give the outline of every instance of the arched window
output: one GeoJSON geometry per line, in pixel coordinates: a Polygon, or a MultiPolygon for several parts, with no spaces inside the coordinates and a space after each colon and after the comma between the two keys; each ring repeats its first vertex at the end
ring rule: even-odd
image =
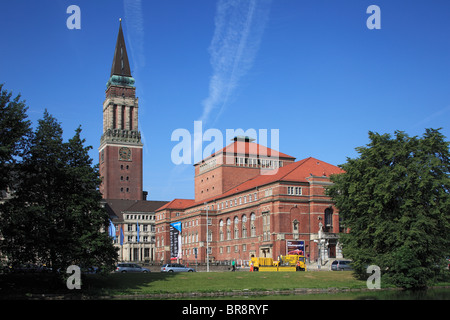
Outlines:
{"type": "Polygon", "coordinates": [[[256,235],[256,228],[254,224],[252,222],[251,227],[251,237],[255,237],[256,235]]]}

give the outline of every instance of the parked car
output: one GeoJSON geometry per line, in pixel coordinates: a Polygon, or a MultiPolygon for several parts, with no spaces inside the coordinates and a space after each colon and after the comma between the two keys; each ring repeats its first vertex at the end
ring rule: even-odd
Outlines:
{"type": "Polygon", "coordinates": [[[349,260],[336,260],[332,262],[331,269],[333,271],[340,271],[349,270],[347,271],[353,270],[352,266],[351,265],[351,261],[349,260]]]}
{"type": "Polygon", "coordinates": [[[10,268],[10,272],[17,273],[46,273],[51,272],[51,268],[42,265],[26,264],[20,264],[22,265],[18,265],[12,266],[10,268]]]}
{"type": "Polygon", "coordinates": [[[173,264],[166,264],[161,267],[161,272],[195,272],[195,270],[191,268],[185,266],[181,264],[171,263],[173,264]]]}
{"type": "Polygon", "coordinates": [[[150,272],[150,270],[146,268],[144,268],[136,264],[132,263],[119,263],[116,268],[115,272],[125,273],[130,272],[134,272],[134,273],[138,272],[145,273],[150,272]]]}
{"type": "Polygon", "coordinates": [[[98,267],[92,266],[80,266],[81,272],[83,274],[95,274],[100,272],[100,269],[98,267]]]}

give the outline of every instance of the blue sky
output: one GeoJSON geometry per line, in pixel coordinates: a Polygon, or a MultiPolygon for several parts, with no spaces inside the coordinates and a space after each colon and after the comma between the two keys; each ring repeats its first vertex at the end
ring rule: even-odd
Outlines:
{"type": "Polygon", "coordinates": [[[102,132],[102,105],[109,76],[119,24],[118,19],[122,18],[128,53],[139,99],[139,125],[144,141],[144,187],[152,200],[170,200],[174,198],[194,198],[193,165],[174,165],[171,159],[171,149],[178,143],[171,140],[172,131],[182,127],[193,134],[195,120],[203,120],[203,129],[216,128],[225,133],[225,129],[279,129],[279,150],[300,159],[311,156],[336,165],[356,156],[355,147],[368,144],[368,130],[388,134],[400,129],[411,135],[421,135],[425,129],[443,127],[443,133],[450,138],[450,2],[446,0],[389,1],[381,0],[232,0],[224,1],[202,0],[120,0],[100,1],[70,0],[54,0],[32,1],[2,1],[0,16],[2,35],[0,55],[0,80],[13,94],[21,93],[28,105],[30,118],[35,125],[46,109],[61,122],[66,140],[71,137],[78,125],[82,126],[83,136],[92,147],[91,156],[98,163],[98,149],[102,132]],[[66,25],[68,5],[77,4],[81,10],[81,30],[69,30],[66,25]],[[377,4],[381,10],[381,30],[369,30],[366,25],[368,5],[377,4]]]}

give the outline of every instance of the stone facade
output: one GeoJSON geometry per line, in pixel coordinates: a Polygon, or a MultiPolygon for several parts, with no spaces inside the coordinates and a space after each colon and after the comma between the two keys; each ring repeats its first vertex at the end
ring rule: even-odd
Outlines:
{"type": "Polygon", "coordinates": [[[155,210],[166,204],[166,201],[153,201],[119,200],[104,200],[104,205],[108,211],[116,230],[114,244],[119,250],[119,261],[151,262],[155,260],[155,210]]]}

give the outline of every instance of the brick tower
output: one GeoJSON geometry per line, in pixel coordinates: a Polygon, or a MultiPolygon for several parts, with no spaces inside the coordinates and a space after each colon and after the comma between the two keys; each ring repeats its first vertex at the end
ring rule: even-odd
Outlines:
{"type": "Polygon", "coordinates": [[[100,143],[99,151],[100,175],[102,179],[100,190],[104,199],[118,199],[143,200],[143,178],[142,153],[143,145],[141,141],[141,135],[138,129],[138,99],[135,94],[135,81],[132,77],[123,34],[121,22],[120,24],[114,55],[110,78],[107,83],[106,96],[103,106],[103,132],[100,143]]]}

